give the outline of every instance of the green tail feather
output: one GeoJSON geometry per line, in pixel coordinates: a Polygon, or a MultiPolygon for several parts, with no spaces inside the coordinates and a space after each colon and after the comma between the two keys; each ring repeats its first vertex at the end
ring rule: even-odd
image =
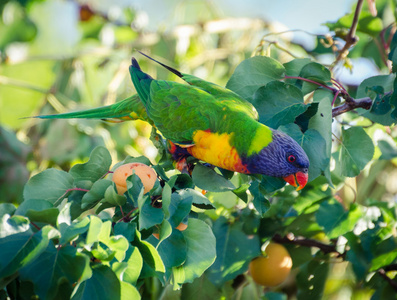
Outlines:
{"type": "Polygon", "coordinates": [[[74,118],[91,119],[100,119],[108,121],[118,121],[135,120],[140,119],[152,123],[152,122],[148,117],[144,106],[138,95],[134,95],[114,104],[102,107],[85,110],[81,111],[64,113],[60,114],[46,115],[35,116],[34,118],[47,119],[70,119],[74,118]]]}
{"type": "Polygon", "coordinates": [[[129,68],[131,79],[140,98],[146,107],[149,105],[150,97],[150,87],[151,83],[154,79],[147,74],[142,71],[138,63],[134,57],[133,57],[131,61],[131,65],[129,68]]]}

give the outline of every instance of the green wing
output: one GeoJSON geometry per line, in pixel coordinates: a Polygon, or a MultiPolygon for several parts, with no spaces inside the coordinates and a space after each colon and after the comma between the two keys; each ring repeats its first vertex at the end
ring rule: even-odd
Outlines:
{"type": "Polygon", "coordinates": [[[239,99],[223,97],[219,97],[199,87],[167,81],[155,80],[151,82],[150,91],[150,98],[147,109],[148,115],[162,134],[168,139],[176,143],[183,144],[188,144],[192,143],[194,132],[198,130],[207,130],[218,133],[229,133],[234,131],[234,126],[233,122],[237,119],[242,120],[248,119],[253,120],[252,113],[247,113],[247,107],[240,105],[239,99]],[[237,114],[239,118],[234,118],[237,114]]]}
{"type": "MultiPolygon", "coordinates": [[[[212,95],[214,99],[221,101],[226,99],[229,101],[229,105],[235,106],[238,110],[242,111],[256,120],[259,118],[258,114],[254,106],[249,102],[241,97],[237,94],[230,90],[210,82],[208,82],[197,77],[192,75],[182,73],[172,67],[168,66],[157,60],[140,51],[137,51],[151,60],[159,64],[182,79],[189,84],[193,86],[198,87],[204,90],[208,93],[212,95]]],[[[132,64],[136,67],[141,71],[137,62],[133,58],[132,64]]],[[[137,77],[147,78],[147,74],[144,73],[137,77]]],[[[131,75],[138,72],[133,72],[130,67],[131,75]]],[[[142,88],[139,84],[137,88],[142,88]]],[[[147,97],[147,94],[144,95],[147,97]]]]}
{"type": "Polygon", "coordinates": [[[114,121],[117,122],[129,120],[136,120],[138,119],[143,120],[152,124],[152,121],[148,117],[144,105],[137,94],[134,95],[111,105],[106,106],[97,108],[74,112],[70,112],[61,114],[45,115],[37,116],[34,118],[49,119],[69,119],[73,118],[96,119],[100,119],[105,120],[110,122],[114,121]]]}
{"type": "Polygon", "coordinates": [[[222,101],[226,99],[229,101],[229,105],[233,105],[241,111],[245,112],[245,113],[258,121],[259,116],[254,106],[249,102],[241,97],[237,94],[230,90],[213,83],[206,81],[192,75],[186,74],[182,74],[182,79],[191,85],[198,87],[206,91],[219,101],[222,101]]]}

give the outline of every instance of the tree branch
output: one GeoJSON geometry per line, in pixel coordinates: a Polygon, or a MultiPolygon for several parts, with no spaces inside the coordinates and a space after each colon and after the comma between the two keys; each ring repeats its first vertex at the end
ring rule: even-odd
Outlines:
{"type": "Polygon", "coordinates": [[[384,268],[382,268],[378,270],[377,273],[386,280],[395,291],[397,291],[397,282],[393,280],[388,276],[387,276],[386,272],[384,268]]]}
{"type": "Polygon", "coordinates": [[[397,269],[397,264],[389,264],[391,265],[387,265],[381,268],[386,272],[391,271],[396,271],[397,269]]]}
{"type": "Polygon", "coordinates": [[[364,0],[358,0],[353,20],[352,24],[347,35],[345,39],[346,42],[343,48],[340,50],[338,55],[336,59],[333,63],[331,69],[341,60],[346,58],[349,53],[349,51],[350,47],[351,47],[357,43],[358,39],[356,36],[356,32],[360,15],[364,0]]]}
{"type": "Polygon", "coordinates": [[[336,246],[332,244],[325,244],[313,239],[300,238],[285,236],[284,237],[278,234],[277,234],[273,236],[272,240],[275,242],[282,244],[290,244],[303,246],[308,247],[315,247],[319,249],[325,254],[332,253],[336,253],[338,258],[339,257],[344,257],[346,253],[341,253],[336,250],[336,246]]]}
{"type": "Polygon", "coordinates": [[[335,117],[339,115],[355,109],[358,108],[362,108],[368,110],[371,108],[372,104],[372,99],[368,97],[358,99],[354,99],[350,97],[346,97],[345,102],[339,106],[336,107],[332,109],[332,117],[335,117]]]}

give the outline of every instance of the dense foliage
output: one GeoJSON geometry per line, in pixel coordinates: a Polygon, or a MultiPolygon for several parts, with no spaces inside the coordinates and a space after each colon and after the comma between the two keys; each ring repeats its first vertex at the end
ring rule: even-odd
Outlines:
{"type": "MultiPolygon", "coordinates": [[[[260,122],[287,133],[301,145],[310,159],[309,184],[299,192],[279,178],[234,174],[191,159],[195,165],[191,176],[176,171],[159,133],[142,123],[105,124],[98,121],[45,121],[3,119],[10,129],[0,128],[1,153],[0,254],[0,299],[30,299],[36,296],[42,299],[180,299],[231,299],[321,299],[335,295],[368,299],[392,299],[397,293],[397,240],[396,183],[397,131],[395,125],[397,118],[397,35],[395,31],[395,2],[379,1],[375,15],[372,7],[354,8],[352,14],[327,25],[334,35],[317,37],[319,46],[310,51],[288,42],[282,47],[277,43],[268,43],[268,34],[261,40],[252,57],[241,59],[230,75],[225,67],[227,58],[212,69],[228,78],[226,86],[254,104],[258,111],[260,122]],[[261,254],[261,247],[271,241],[284,244],[292,258],[293,268],[288,280],[275,288],[260,288],[247,272],[250,261],[261,254]],[[152,166],[158,176],[153,188],[145,195],[142,182],[135,173],[127,178],[127,193],[118,196],[111,174],[121,164],[137,162],[152,166]],[[354,65],[346,56],[350,51],[350,57],[372,57],[381,73],[364,80],[357,86],[346,87],[333,77],[336,69],[354,65]],[[331,65],[318,62],[325,53],[335,55],[331,65]],[[282,57],[300,50],[305,58],[282,57]],[[154,157],[151,145],[142,135],[150,135],[150,139],[158,154],[154,157]],[[273,46],[278,50],[270,56],[262,55],[273,46]],[[188,224],[184,231],[177,228],[180,223],[188,224]]],[[[132,31],[124,24],[112,24],[117,42],[112,45],[114,51],[102,56],[71,55],[66,58],[40,61],[28,60],[16,63],[9,63],[10,44],[33,43],[43,37],[34,32],[41,27],[24,14],[35,14],[46,5],[37,3],[30,6],[11,1],[2,10],[14,9],[14,23],[2,24],[0,46],[4,60],[0,66],[0,81],[5,85],[0,94],[13,107],[21,104],[21,96],[26,103],[20,116],[64,110],[75,102],[88,105],[90,99],[103,97],[113,102],[117,87],[121,89],[117,98],[133,93],[131,83],[123,82],[133,47],[129,43],[145,36],[139,29],[132,31]],[[13,30],[26,35],[4,34],[13,30]]],[[[86,6],[80,6],[79,17],[84,36],[81,47],[87,49],[94,40],[99,43],[99,34],[112,20],[86,6]]],[[[166,50],[178,43],[169,36],[160,36],[163,40],[152,46],[153,53],[171,60],[166,50]]],[[[193,62],[202,48],[200,35],[192,36],[190,48],[185,50],[184,59],[193,62]]],[[[217,32],[219,45],[234,36],[228,32],[217,32]]],[[[129,10],[125,17],[134,20],[135,16],[129,10]]],[[[160,70],[156,77],[168,76],[160,70]]]]}

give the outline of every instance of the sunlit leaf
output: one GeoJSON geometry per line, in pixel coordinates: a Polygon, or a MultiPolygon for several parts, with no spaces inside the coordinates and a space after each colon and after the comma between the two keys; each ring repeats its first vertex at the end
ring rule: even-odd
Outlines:
{"type": "Polygon", "coordinates": [[[255,91],[260,87],[274,80],[278,80],[283,78],[285,71],[284,67],[277,61],[269,57],[258,56],[242,61],[227,83],[226,88],[230,89],[248,101],[252,101],[255,91]]]}
{"type": "Polygon", "coordinates": [[[43,253],[29,265],[19,270],[22,280],[31,280],[35,285],[35,289],[40,298],[45,299],[55,299],[55,295],[59,292],[59,289],[65,289],[65,283],[67,284],[70,295],[73,289],[73,285],[76,284],[86,270],[89,269],[89,257],[83,254],[77,252],[76,248],[68,245],[57,249],[52,245],[49,245],[43,253]]]}
{"type": "Polygon", "coordinates": [[[54,207],[51,202],[45,200],[39,199],[33,200],[35,199],[30,199],[23,201],[16,211],[14,215],[23,215],[27,217],[34,222],[41,222],[50,224],[55,225],[59,213],[59,209],[54,207]]]}
{"type": "Polygon", "coordinates": [[[217,257],[214,263],[207,272],[208,279],[218,287],[227,281],[232,279],[246,271],[249,263],[252,259],[260,254],[260,242],[257,235],[248,236],[242,231],[241,224],[235,224],[231,225],[223,218],[219,218],[215,223],[213,228],[217,243],[216,249],[217,257]]]}
{"type": "Polygon", "coordinates": [[[28,231],[10,235],[0,240],[0,248],[3,249],[0,258],[0,278],[8,276],[19,270],[21,268],[35,261],[46,249],[51,239],[59,237],[59,232],[50,225],[46,225],[39,231],[35,233],[28,231]]]}
{"type": "Polygon", "coordinates": [[[51,168],[50,168],[32,177],[26,184],[24,188],[23,194],[25,200],[34,199],[39,199],[46,200],[54,204],[65,194],[67,190],[73,188],[73,177],[69,174],[63,171],[51,168]]]}
{"type": "Polygon", "coordinates": [[[213,170],[200,164],[196,164],[193,171],[192,176],[193,181],[199,188],[210,191],[215,192],[221,192],[235,189],[236,187],[229,181],[222,176],[218,174],[213,170]]]}
{"type": "Polygon", "coordinates": [[[69,172],[73,177],[75,181],[88,180],[92,182],[96,181],[106,174],[109,170],[112,161],[108,150],[105,147],[99,146],[92,151],[88,162],[81,164],[74,165],[69,172]]]}
{"type": "Polygon", "coordinates": [[[341,141],[341,150],[339,155],[339,159],[341,166],[341,171],[342,175],[346,176],[351,177],[357,176],[360,172],[367,164],[372,158],[374,154],[374,146],[371,138],[367,134],[363,128],[359,127],[352,127],[342,132],[341,141]]]}
{"type": "Polygon", "coordinates": [[[277,129],[280,125],[284,125],[293,122],[297,116],[304,112],[307,108],[303,101],[303,96],[301,91],[295,86],[276,81],[274,81],[258,89],[254,94],[253,103],[259,114],[259,121],[272,128],[277,129]]]}
{"type": "Polygon", "coordinates": [[[90,190],[85,194],[84,195],[81,202],[81,208],[84,209],[88,209],[94,207],[99,201],[105,197],[105,193],[108,188],[108,187],[112,185],[112,181],[105,179],[100,179],[102,180],[95,181],[90,190]]]}
{"type": "Polygon", "coordinates": [[[79,284],[77,289],[73,295],[71,299],[76,300],[91,299],[95,300],[96,299],[107,300],[120,299],[121,291],[120,285],[120,281],[110,267],[103,265],[98,265],[92,268],[92,276],[87,280],[79,284]]]}
{"type": "Polygon", "coordinates": [[[174,282],[174,286],[179,286],[184,283],[191,282],[198,277],[200,277],[208,267],[212,265],[216,258],[215,245],[216,240],[211,229],[207,224],[200,220],[190,218],[188,222],[188,228],[182,233],[187,243],[187,254],[185,263],[179,267],[173,268],[174,282]]]}

